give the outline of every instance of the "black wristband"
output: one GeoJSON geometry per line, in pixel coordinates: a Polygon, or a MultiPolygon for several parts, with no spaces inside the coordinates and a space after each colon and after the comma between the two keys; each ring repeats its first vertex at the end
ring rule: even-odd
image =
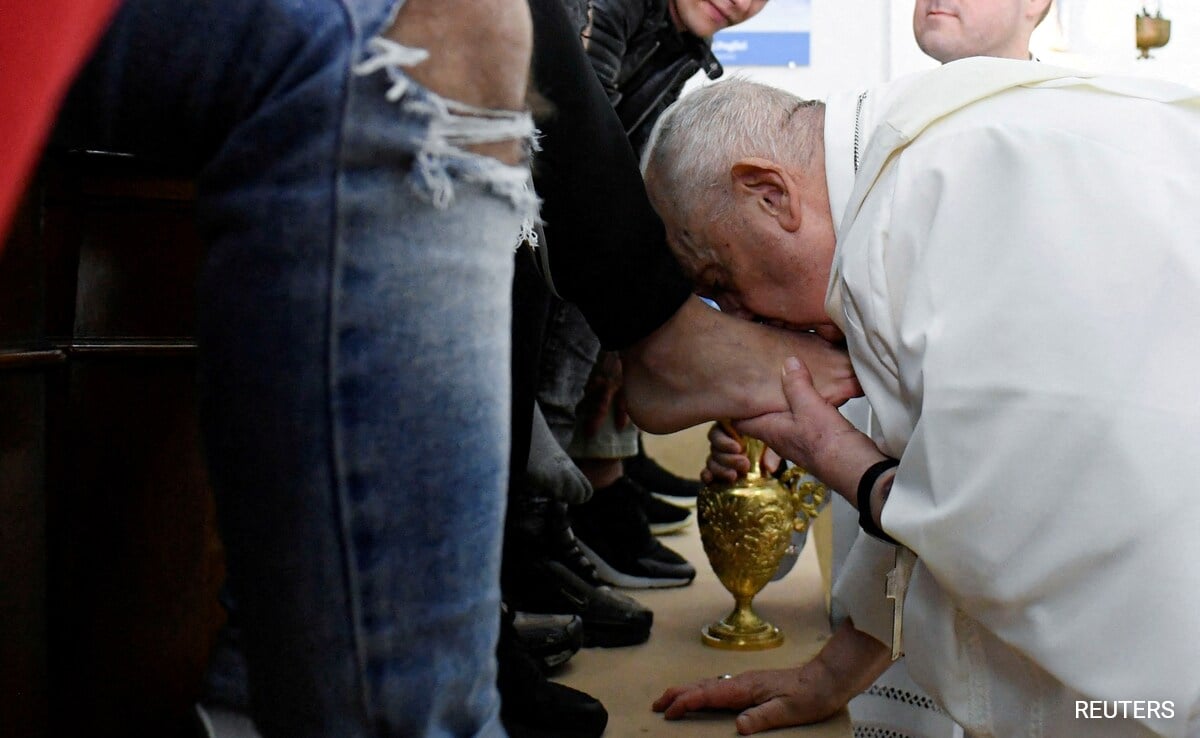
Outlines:
{"type": "Polygon", "coordinates": [[[873,537],[893,545],[901,544],[881,529],[875,522],[871,513],[870,502],[871,491],[881,475],[887,471],[898,466],[900,461],[891,457],[871,465],[864,473],[858,485],[857,494],[860,527],[867,533],[873,537]]]}

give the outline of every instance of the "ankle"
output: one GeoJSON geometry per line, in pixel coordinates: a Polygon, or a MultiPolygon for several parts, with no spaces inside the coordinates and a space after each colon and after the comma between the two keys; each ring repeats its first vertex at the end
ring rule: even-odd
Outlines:
{"type": "Polygon", "coordinates": [[[602,489],[613,484],[624,475],[624,466],[621,459],[598,459],[584,458],[575,460],[577,465],[591,484],[594,490],[602,489]]]}

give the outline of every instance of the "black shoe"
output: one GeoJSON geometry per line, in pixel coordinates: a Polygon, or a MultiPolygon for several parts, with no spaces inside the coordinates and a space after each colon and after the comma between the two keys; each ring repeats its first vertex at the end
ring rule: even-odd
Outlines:
{"type": "Polygon", "coordinates": [[[572,525],[580,546],[595,566],[600,578],[613,585],[634,588],[656,588],[686,586],[694,579],[696,571],[683,557],[660,543],[652,534],[642,503],[646,491],[625,476],[616,482],[596,491],[589,502],[575,507],[572,514],[572,525]]]}
{"type": "Polygon", "coordinates": [[[547,559],[527,563],[522,584],[510,583],[503,588],[503,596],[513,607],[530,612],[578,614],[584,623],[584,647],[615,647],[640,644],[648,639],[653,621],[653,613],[629,596],[604,586],[594,586],[586,582],[559,562],[547,559]]]}
{"type": "Polygon", "coordinates": [[[577,615],[538,613],[514,611],[512,624],[518,643],[522,649],[536,660],[545,673],[549,673],[566,662],[582,647],[584,629],[582,619],[577,615]]]}
{"type": "Polygon", "coordinates": [[[604,732],[608,718],[608,713],[599,701],[583,692],[547,680],[533,659],[518,646],[512,626],[503,619],[497,649],[497,685],[501,700],[501,721],[510,738],[599,738],[604,732]]]}
{"type": "Polygon", "coordinates": [[[547,558],[560,563],[584,581],[594,586],[604,585],[591,561],[580,549],[571,525],[570,506],[565,503],[543,497],[523,496],[510,502],[510,508],[507,519],[504,547],[504,559],[529,560],[547,558]]]}
{"type": "Polygon", "coordinates": [[[685,479],[667,471],[647,455],[639,437],[638,455],[623,460],[625,475],[631,478],[659,498],[673,504],[694,507],[696,503],[696,498],[703,485],[697,480],[685,479]]]}
{"type": "Polygon", "coordinates": [[[693,516],[692,511],[678,505],[663,500],[646,491],[640,501],[651,531],[655,535],[662,535],[676,532],[681,530],[691,523],[693,516]]]}
{"type": "Polygon", "coordinates": [[[510,522],[505,535],[501,585],[504,601],[515,610],[536,613],[572,614],[579,616],[583,623],[583,646],[588,647],[616,647],[640,644],[648,639],[653,621],[653,612],[624,593],[616,592],[602,582],[590,560],[579,548],[571,527],[565,503],[534,499],[521,499],[510,510],[510,522]]]}

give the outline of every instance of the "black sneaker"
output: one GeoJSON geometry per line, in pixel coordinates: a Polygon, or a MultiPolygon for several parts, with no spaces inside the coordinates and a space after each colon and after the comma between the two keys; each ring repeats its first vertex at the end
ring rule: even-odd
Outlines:
{"type": "Polygon", "coordinates": [[[616,482],[596,491],[589,502],[575,507],[572,513],[572,524],[579,546],[595,566],[600,578],[611,584],[632,588],[659,588],[685,586],[695,578],[695,569],[683,557],[660,543],[652,534],[642,502],[646,495],[646,491],[625,476],[616,482]]]}
{"type": "Polygon", "coordinates": [[[521,649],[511,624],[502,620],[497,651],[497,685],[501,700],[501,721],[510,738],[599,738],[604,732],[608,719],[608,713],[599,701],[583,692],[547,680],[533,659],[521,649]]]}
{"type": "Polygon", "coordinates": [[[549,673],[568,661],[582,647],[584,629],[582,620],[578,615],[539,613],[512,611],[512,624],[518,643],[522,649],[536,660],[545,673],[549,673]]]}
{"type": "Polygon", "coordinates": [[[686,479],[669,472],[652,459],[646,455],[643,445],[639,437],[638,455],[623,460],[625,475],[631,478],[649,491],[656,497],[673,504],[694,507],[696,503],[696,499],[702,485],[698,480],[686,479]]]}
{"type": "Polygon", "coordinates": [[[663,500],[646,491],[640,501],[649,524],[650,530],[654,535],[662,535],[678,532],[690,524],[693,518],[693,512],[686,508],[663,500]]]}
{"type": "Polygon", "coordinates": [[[504,601],[515,610],[528,612],[578,615],[583,623],[583,646],[588,647],[616,647],[640,644],[648,639],[653,621],[653,612],[624,593],[614,591],[601,580],[589,558],[581,551],[572,532],[565,504],[535,499],[522,499],[510,512],[510,522],[505,535],[501,585],[504,601]]]}
{"type": "Polygon", "coordinates": [[[527,563],[524,575],[519,583],[508,583],[503,588],[503,597],[514,607],[528,612],[569,613],[579,615],[584,625],[584,647],[616,647],[640,644],[648,639],[653,621],[653,612],[629,596],[605,586],[594,586],[584,581],[559,562],[547,558],[527,563]]]}

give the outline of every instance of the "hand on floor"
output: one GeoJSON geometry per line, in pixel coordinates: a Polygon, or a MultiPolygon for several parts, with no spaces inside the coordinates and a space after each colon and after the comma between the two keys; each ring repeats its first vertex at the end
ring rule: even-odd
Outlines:
{"type": "Polygon", "coordinates": [[[718,709],[743,711],[735,718],[738,734],[747,735],[777,728],[820,722],[834,716],[846,703],[835,695],[832,675],[822,674],[820,665],[811,662],[805,666],[786,669],[751,671],[727,678],[708,678],[691,684],[668,688],[652,706],[655,711],[664,713],[665,719],[674,720],[684,718],[688,712],[718,709]]]}

